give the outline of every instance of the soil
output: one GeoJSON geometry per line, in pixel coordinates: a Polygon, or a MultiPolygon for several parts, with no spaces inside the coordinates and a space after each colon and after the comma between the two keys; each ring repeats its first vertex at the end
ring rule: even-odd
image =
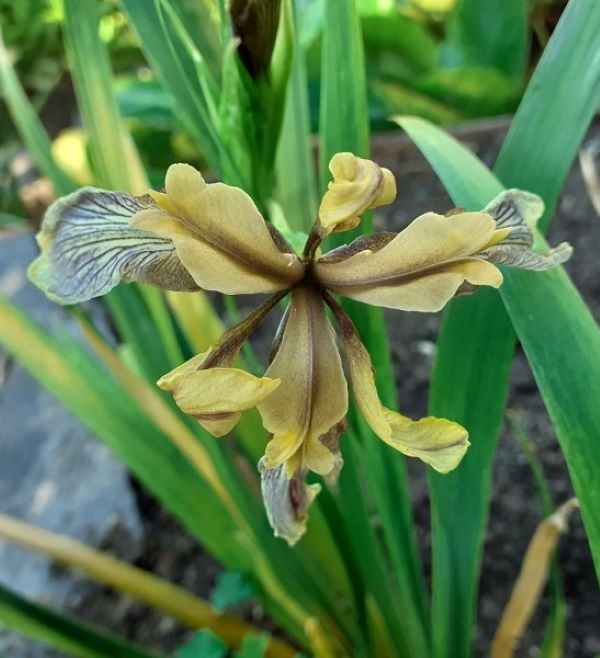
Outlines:
{"type": "MultiPolygon", "coordinates": [[[[519,570],[520,563],[532,534],[543,515],[530,468],[507,423],[501,435],[495,464],[492,505],[483,561],[476,636],[476,655],[481,658],[489,653],[490,641],[519,570]]],[[[600,652],[600,595],[580,516],[574,513],[567,536],[560,542],[559,563],[563,574],[568,609],[565,658],[591,658],[600,652]]],[[[139,565],[206,597],[221,569],[171,517],[142,490],[138,497],[148,530],[144,556],[139,565]]],[[[600,239],[600,222],[587,197],[577,165],[570,175],[548,238],[553,245],[565,239],[572,243],[576,253],[566,267],[596,318],[600,321],[600,261],[596,252],[600,239]]],[[[373,158],[393,169],[399,182],[399,200],[392,209],[376,218],[381,228],[398,230],[424,210],[446,211],[453,205],[427,164],[403,136],[384,135],[375,139],[373,158]]],[[[440,317],[432,314],[391,314],[387,316],[402,410],[414,417],[426,413],[428,383],[440,317]]],[[[76,615],[159,650],[171,651],[187,634],[179,625],[125,598],[95,586],[74,608],[76,615]]],[[[555,504],[560,504],[572,495],[572,487],[560,449],[525,358],[519,350],[512,372],[509,408],[517,413],[533,442],[551,486],[555,504]]],[[[458,133],[487,163],[492,164],[508,125],[506,120],[496,120],[459,128],[458,133]]],[[[429,507],[423,469],[410,463],[411,488],[425,568],[429,572],[429,507]]],[[[516,654],[520,658],[537,656],[548,609],[548,592],[530,625],[516,654]]],[[[242,612],[261,625],[266,621],[260,606],[251,605],[242,612]]],[[[587,139],[600,137],[598,124],[587,139]]]]}

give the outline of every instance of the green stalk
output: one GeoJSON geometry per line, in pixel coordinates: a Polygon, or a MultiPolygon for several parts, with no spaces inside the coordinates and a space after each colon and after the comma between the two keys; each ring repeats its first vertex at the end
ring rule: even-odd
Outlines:
{"type": "MultiPolygon", "coordinates": [[[[396,642],[406,643],[408,655],[417,657],[429,654],[429,634],[422,572],[417,550],[403,458],[393,453],[375,437],[352,408],[349,417],[353,431],[344,444],[355,453],[354,462],[366,467],[365,477],[353,474],[352,485],[369,491],[376,503],[388,552],[394,568],[394,579],[390,584],[385,577],[380,584],[388,590],[385,595],[374,590],[375,598],[390,596],[399,600],[399,614],[384,606],[384,615],[396,642]]],[[[369,136],[364,57],[361,31],[353,0],[327,0],[325,7],[322,53],[322,83],[320,123],[321,143],[320,156],[322,189],[329,179],[328,161],[338,151],[351,151],[360,156],[368,156],[369,136]]],[[[387,335],[381,310],[345,300],[343,305],[353,319],[362,338],[370,352],[376,371],[376,379],[383,403],[395,407],[395,388],[387,335]]],[[[332,240],[333,246],[353,240],[359,231],[345,233],[332,240]]],[[[380,547],[377,567],[371,563],[368,570],[383,569],[386,559],[380,547]]],[[[363,217],[360,233],[365,233],[372,229],[371,218],[363,217]]],[[[373,528],[368,526],[362,532],[372,534],[373,528]]]]}

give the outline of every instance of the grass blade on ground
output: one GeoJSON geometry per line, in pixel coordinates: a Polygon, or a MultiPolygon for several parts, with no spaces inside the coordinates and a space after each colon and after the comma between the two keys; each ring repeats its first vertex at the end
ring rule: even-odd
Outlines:
{"type": "Polygon", "coordinates": [[[80,658],[147,658],[159,658],[158,654],[138,648],[117,637],[99,631],[89,626],[84,625],[27,600],[16,594],[0,586],[0,624],[13,629],[27,636],[37,639],[71,655],[80,658]]]}
{"type": "MultiPolygon", "coordinates": [[[[68,537],[47,531],[4,515],[0,514],[0,537],[41,553],[60,564],[80,570],[96,581],[130,595],[192,628],[208,628],[218,635],[232,648],[239,648],[245,636],[258,633],[259,629],[232,615],[215,611],[211,604],[170,583],[110,555],[102,553],[68,537]]],[[[283,642],[272,639],[265,655],[269,658],[291,658],[296,652],[283,642]]]]}

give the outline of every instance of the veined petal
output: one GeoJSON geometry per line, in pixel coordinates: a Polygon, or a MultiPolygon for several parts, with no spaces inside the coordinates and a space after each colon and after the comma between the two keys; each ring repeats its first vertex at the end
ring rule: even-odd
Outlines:
{"type": "Polygon", "coordinates": [[[368,209],[392,203],[396,196],[396,183],[392,172],[379,166],[371,160],[360,158],[347,151],[335,154],[328,165],[334,180],[328,184],[328,190],[323,197],[319,210],[319,220],[325,234],[350,229],[358,225],[362,213],[368,209]]]}
{"type": "Polygon", "coordinates": [[[266,377],[257,377],[240,369],[223,367],[214,367],[166,375],[157,382],[160,387],[171,392],[177,404],[182,411],[193,416],[210,432],[216,436],[222,436],[230,431],[240,419],[240,412],[253,408],[276,390],[280,383],[278,379],[266,377]]]}
{"type": "Polygon", "coordinates": [[[316,291],[297,286],[293,291],[289,315],[280,346],[270,366],[266,372],[266,376],[281,380],[281,384],[275,392],[257,405],[265,427],[273,436],[266,449],[265,466],[271,469],[286,462],[288,477],[292,477],[298,468],[307,468],[323,475],[330,473],[336,467],[337,455],[327,446],[326,436],[346,415],[348,404],[347,387],[333,329],[326,315],[322,299],[316,291]]]}
{"type": "Polygon", "coordinates": [[[37,238],[42,253],[30,266],[29,277],[53,301],[63,304],[72,304],[90,299],[107,293],[121,281],[145,283],[176,291],[198,290],[198,286],[182,264],[170,239],[129,225],[130,218],[137,213],[153,207],[154,203],[149,196],[140,197],[88,187],[55,201],[48,210],[37,238]]]}
{"type": "Polygon", "coordinates": [[[342,259],[325,254],[315,265],[315,273],[324,286],[336,293],[372,304],[404,310],[427,311],[439,311],[456,293],[465,281],[475,286],[486,285],[498,288],[502,282],[502,275],[495,266],[479,258],[478,253],[497,239],[496,224],[489,214],[481,212],[466,212],[447,216],[429,212],[420,216],[391,240],[388,233],[380,240],[372,239],[365,249],[358,251],[349,246],[349,257],[342,259]]]}
{"type": "Polygon", "coordinates": [[[511,189],[503,192],[494,199],[484,210],[489,213],[495,219],[498,228],[511,228],[510,233],[503,239],[492,245],[488,245],[480,255],[491,263],[506,265],[528,270],[540,271],[548,269],[568,260],[573,252],[572,248],[568,243],[564,242],[544,253],[538,253],[532,250],[534,240],[533,230],[544,211],[544,204],[542,199],[534,194],[516,189],[511,189]]]}
{"type": "Polygon", "coordinates": [[[305,473],[297,472],[289,479],[284,464],[273,468],[267,468],[264,456],[260,461],[258,466],[261,477],[261,488],[267,517],[276,537],[284,537],[290,546],[295,545],[305,532],[308,518],[308,509],[321,489],[319,484],[307,485],[305,481],[305,473]]]}
{"type": "Polygon", "coordinates": [[[370,357],[349,317],[332,298],[328,296],[327,301],[334,313],[339,324],[355,399],[363,416],[372,429],[384,442],[408,456],[419,458],[439,472],[445,473],[456,467],[464,455],[469,445],[467,431],[457,423],[443,419],[428,417],[415,421],[385,407],[380,402],[375,384],[373,366],[370,357]]]}
{"type": "Polygon", "coordinates": [[[139,212],[131,222],[135,227],[149,231],[172,240],[180,258],[200,287],[228,294],[266,293],[288,288],[303,276],[304,267],[295,254],[282,252],[276,244],[264,220],[250,197],[240,189],[220,183],[208,184],[197,170],[186,164],[174,164],[169,168],[166,178],[166,194],[152,194],[159,208],[139,212]]]}

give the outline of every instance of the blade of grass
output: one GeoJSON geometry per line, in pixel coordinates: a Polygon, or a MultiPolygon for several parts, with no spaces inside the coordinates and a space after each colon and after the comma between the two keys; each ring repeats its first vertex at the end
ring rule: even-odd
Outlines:
{"type": "MultiPolygon", "coordinates": [[[[226,642],[229,647],[238,649],[246,635],[258,633],[259,629],[230,614],[216,612],[211,604],[168,582],[140,569],[64,536],[44,530],[0,513],[0,537],[30,549],[40,552],[60,564],[82,571],[92,579],[128,594],[192,628],[209,628],[226,642]]],[[[295,650],[278,640],[272,638],[264,654],[269,658],[290,658],[296,654],[295,650]]]]}
{"type": "Polygon", "coordinates": [[[57,165],[52,156],[50,139],[38,118],[25,93],[12,66],[0,32],[0,87],[2,96],[6,103],[13,121],[26,145],[43,173],[52,181],[56,195],[66,195],[75,188],[66,173],[57,165]]]}
{"type": "Polygon", "coordinates": [[[223,151],[212,117],[209,105],[211,101],[205,97],[206,88],[198,77],[197,54],[189,53],[189,41],[184,41],[170,17],[165,15],[161,7],[161,0],[121,0],[120,4],[128,15],[130,22],[139,36],[144,53],[165,88],[174,100],[180,116],[190,134],[194,137],[203,155],[214,170],[221,171],[225,166],[229,172],[237,172],[228,183],[242,185],[243,180],[236,167],[227,153],[223,151]]]}
{"type": "Polygon", "coordinates": [[[158,654],[143,650],[119,638],[97,630],[89,626],[82,624],[23,598],[0,585],[0,621],[2,625],[14,629],[27,636],[37,639],[71,655],[81,658],[158,658],[158,654]]]}
{"type": "MultiPolygon", "coordinates": [[[[316,184],[310,139],[310,122],[305,64],[305,54],[296,37],[291,73],[288,84],[286,104],[281,136],[279,141],[276,166],[277,176],[277,199],[282,207],[290,229],[294,231],[301,231],[308,233],[316,216],[317,207],[316,184]]],[[[295,26],[296,16],[292,16],[294,34],[296,34],[295,26]]]]}
{"type": "Polygon", "coordinates": [[[108,53],[99,36],[99,4],[94,0],[65,0],[64,21],[65,43],[79,108],[92,145],[91,154],[93,167],[100,186],[112,189],[123,189],[135,193],[144,193],[147,188],[147,181],[139,158],[128,135],[124,131],[119,117],[112,87],[112,78],[108,53]]]}
{"type": "MultiPolygon", "coordinates": [[[[136,193],[147,192],[148,182],[132,140],[123,127],[115,98],[108,51],[99,34],[99,7],[95,0],[65,0],[64,27],[67,52],[78,105],[90,142],[90,153],[99,186],[136,193]]],[[[181,355],[169,312],[160,291],[149,287],[140,288],[138,293],[135,289],[122,286],[106,298],[113,313],[122,337],[131,345],[140,369],[152,380],[181,362],[181,355]],[[156,350],[157,335],[163,348],[156,350]]]]}
{"type": "MultiPolygon", "coordinates": [[[[430,475],[433,525],[433,614],[435,658],[460,658],[470,655],[471,636],[456,629],[472,628],[482,543],[489,506],[491,468],[507,393],[510,362],[514,349],[514,331],[497,294],[481,290],[476,297],[455,300],[445,313],[431,386],[430,409],[432,413],[462,422],[470,431],[472,446],[459,468],[447,476],[430,475]]],[[[595,41],[599,25],[599,6],[592,1],[578,0],[569,4],[540,62],[515,118],[495,169],[507,187],[520,186],[538,193],[544,198],[547,211],[539,227],[546,228],[580,142],[598,104],[600,69],[595,41]]]]}
{"type": "Polygon", "coordinates": [[[55,395],[122,459],[135,474],[205,543],[210,550],[227,564],[234,565],[242,557],[238,568],[249,568],[247,549],[239,542],[240,538],[226,508],[172,443],[145,415],[133,399],[123,391],[107,373],[67,333],[58,339],[48,335],[0,296],[0,320],[2,327],[0,342],[35,377],[55,395]]]}
{"type": "MultiPolygon", "coordinates": [[[[386,592],[373,591],[375,599],[379,601],[400,655],[424,656],[428,654],[427,616],[421,567],[417,553],[403,460],[400,455],[391,453],[366,427],[363,421],[351,409],[350,422],[363,438],[363,446],[352,436],[348,437],[349,449],[357,452],[352,462],[347,458],[342,480],[349,487],[368,487],[377,505],[387,549],[392,560],[396,580],[391,583],[383,576],[386,592]],[[389,596],[399,601],[400,605],[386,603],[382,596],[389,596]],[[368,475],[359,475],[358,464],[366,464],[368,475]]],[[[327,165],[332,155],[340,151],[351,151],[361,156],[368,155],[368,117],[363,46],[354,0],[326,0],[325,7],[322,46],[322,83],[320,124],[321,146],[320,151],[321,185],[324,189],[329,178],[327,165]]],[[[345,302],[345,307],[351,315],[373,359],[380,393],[385,405],[395,406],[394,380],[387,338],[381,309],[366,307],[357,303],[345,302]]],[[[355,540],[359,546],[374,533],[364,506],[360,525],[353,519],[351,532],[356,532],[355,540]]],[[[380,570],[385,559],[380,547],[371,547],[371,559],[366,573],[372,572],[375,563],[380,570]]],[[[370,220],[363,218],[362,232],[368,232],[372,225],[370,220]]],[[[345,232],[338,240],[346,242],[356,236],[345,232]]],[[[358,553],[360,561],[368,554],[361,548],[358,553]]],[[[355,504],[352,514],[362,507],[355,504]]]]}

